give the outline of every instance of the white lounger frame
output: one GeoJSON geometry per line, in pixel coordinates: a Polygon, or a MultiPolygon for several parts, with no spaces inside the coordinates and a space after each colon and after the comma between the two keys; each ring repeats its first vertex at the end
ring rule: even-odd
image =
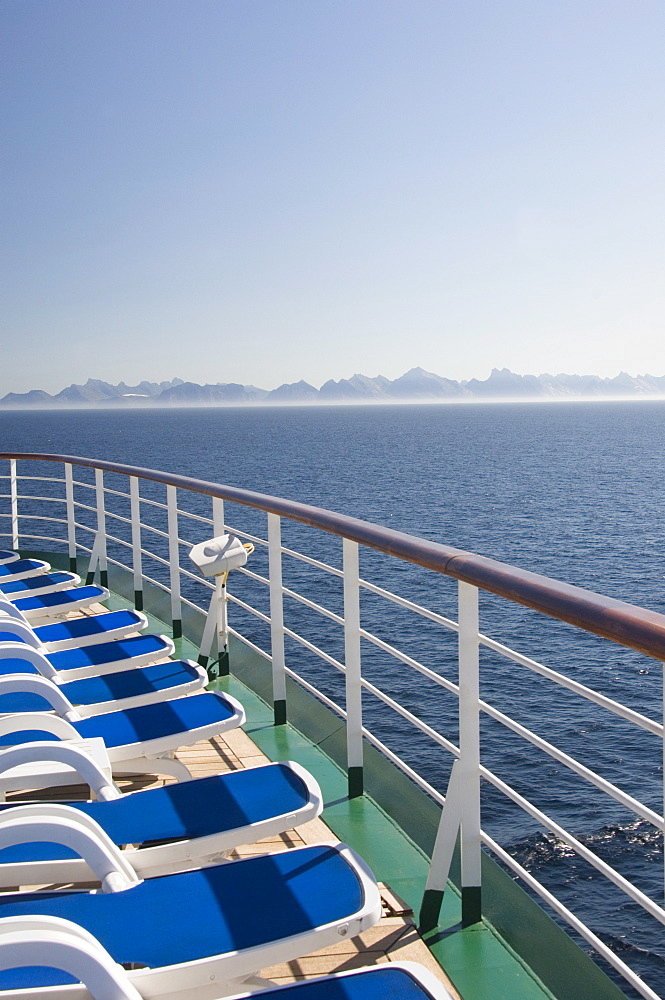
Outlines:
{"type": "MultiPolygon", "coordinates": [[[[42,575],[49,572],[52,568],[49,563],[41,560],[29,560],[36,564],[29,569],[16,572],[9,574],[2,574],[0,577],[0,585],[4,582],[9,583],[42,575]]],[[[2,564],[6,566],[12,564],[11,562],[2,564]]]]}
{"type": "MultiPolygon", "coordinates": [[[[100,593],[94,597],[82,598],[76,601],[69,602],[47,608],[38,608],[30,610],[22,609],[22,614],[29,623],[33,622],[37,625],[47,623],[75,612],[84,610],[95,604],[101,603],[110,597],[109,589],[95,585],[100,593]]],[[[23,596],[15,600],[24,599],[34,595],[22,595],[23,596]]],[[[2,595],[5,599],[8,595],[2,595]]]]}
{"type": "MultiPolygon", "coordinates": [[[[81,585],[81,578],[78,574],[62,571],[58,571],[67,578],[59,582],[52,582],[51,574],[44,574],[44,584],[37,588],[31,588],[25,592],[9,593],[5,593],[2,580],[0,580],[0,594],[6,600],[13,602],[20,599],[30,597],[35,597],[53,593],[81,585]]],[[[3,581],[7,583],[16,582],[18,581],[3,581]]]]}
{"type": "MultiPolygon", "coordinates": [[[[324,806],[320,787],[313,777],[299,764],[289,761],[288,765],[307,787],[308,802],[297,811],[284,812],[258,822],[201,837],[170,842],[140,848],[128,847],[122,851],[123,858],[131,863],[140,878],[150,878],[222,862],[230,850],[297,827],[319,816],[324,806]]],[[[56,759],[74,767],[94,792],[96,798],[108,801],[122,796],[117,787],[106,782],[103,773],[82,750],[62,744],[44,743],[0,750],[0,773],[22,763],[56,759]],[[40,749],[31,751],[30,746],[40,749]]],[[[80,858],[0,864],[0,890],[14,886],[93,881],[95,876],[89,865],[80,858]]],[[[70,814],[75,818],[85,814],[64,804],[35,803],[20,805],[0,812],[0,832],[7,816],[22,813],[33,825],[35,832],[32,840],[38,840],[39,824],[53,814],[55,804],[59,816],[70,814]]],[[[126,793],[139,796],[143,792],[126,793]]],[[[269,764],[265,768],[278,766],[269,764]]]]}
{"type": "MultiPolygon", "coordinates": [[[[143,1000],[160,1000],[169,996],[194,1000],[210,1000],[240,992],[245,984],[258,987],[270,985],[268,981],[256,978],[259,971],[274,964],[292,961],[312,951],[332,946],[342,939],[354,937],[376,924],[381,916],[381,901],[377,884],[369,868],[347,845],[336,843],[322,844],[338,850],[353,868],[362,886],[363,904],[352,916],[320,925],[310,931],[258,946],[158,968],[133,970],[130,974],[131,982],[143,1000]]],[[[100,873],[104,873],[104,886],[107,891],[126,888],[131,884],[124,859],[114,872],[109,869],[113,852],[107,843],[101,842],[94,848],[86,843],[94,838],[91,829],[80,823],[69,841],[88,853],[92,865],[98,865],[100,873]]],[[[49,997],[59,1000],[83,1000],[89,996],[79,984],[20,991],[21,1000],[42,1000],[49,997]]],[[[0,840],[5,845],[22,836],[23,828],[18,820],[0,840]]],[[[53,820],[49,830],[55,831],[62,828],[53,820]]],[[[228,862],[228,864],[244,864],[248,859],[228,862]]],[[[35,953],[33,949],[31,964],[35,964],[35,953]]],[[[8,993],[0,992],[0,998],[6,997],[8,993]]],[[[90,936],[83,932],[81,940],[90,936]]],[[[44,955],[40,952],[40,965],[44,955]]]]}
{"type": "MultiPolygon", "coordinates": [[[[63,673],[57,672],[48,659],[51,650],[40,641],[28,623],[22,620],[5,618],[0,615],[0,631],[10,632],[15,635],[23,651],[21,655],[28,659],[24,652],[27,647],[40,653],[44,657],[45,665],[41,672],[58,683],[62,683],[94,676],[119,672],[128,669],[142,666],[168,658],[175,652],[175,646],[170,637],[162,634],[156,636],[165,644],[163,651],[142,654],[101,664],[96,664],[68,670],[63,673]]],[[[98,643],[83,643],[76,648],[84,649],[98,643]]],[[[6,640],[0,643],[1,650],[12,640],[6,640]]],[[[106,640],[112,642],[113,638],[106,640]]]]}
{"type": "MultiPolygon", "coordinates": [[[[23,613],[10,602],[0,596],[0,624],[3,631],[16,631],[16,625],[23,625],[34,636],[34,640],[38,645],[34,648],[41,648],[46,652],[57,652],[68,649],[75,649],[118,639],[126,638],[130,635],[142,632],[149,624],[147,616],[143,612],[131,611],[137,617],[137,624],[131,628],[123,627],[80,638],[63,639],[48,643],[42,643],[23,613]]],[[[50,623],[46,622],[35,622],[35,628],[50,623]]],[[[26,635],[25,630],[15,633],[22,637],[26,635]]],[[[110,610],[101,614],[113,614],[110,610]]]]}
{"type": "MultiPolygon", "coordinates": [[[[239,727],[246,720],[243,706],[229,694],[223,695],[233,708],[233,714],[223,723],[213,723],[188,731],[184,731],[150,740],[108,748],[109,759],[115,774],[151,773],[171,775],[179,780],[188,780],[192,777],[186,766],[174,758],[175,751],[182,746],[188,746],[239,727]]],[[[33,729],[48,732],[60,740],[80,740],[80,735],[68,719],[46,712],[34,712],[0,717],[0,738],[14,733],[33,729]]],[[[58,697],[63,710],[69,711],[71,720],[76,721],[76,709],[66,708],[69,703],[53,684],[49,693],[54,708],[58,697]]],[[[28,675],[18,675],[22,680],[28,675]]],[[[196,694],[191,697],[203,696],[196,694]]]]}
{"type": "MultiPolygon", "coordinates": [[[[195,671],[195,677],[171,688],[149,692],[113,701],[74,706],[60,686],[78,678],[56,672],[43,654],[21,643],[0,643],[0,662],[5,659],[22,659],[36,668],[40,674],[26,673],[0,674],[0,695],[12,692],[32,692],[46,699],[61,716],[73,720],[96,716],[119,710],[124,710],[142,705],[154,704],[184,696],[203,690],[209,681],[205,668],[190,660],[184,661],[195,671]]],[[[136,668],[136,663],[126,663],[125,670],[136,668]]]]}
{"type": "MultiPolygon", "coordinates": [[[[66,972],[85,983],[86,993],[79,987],[70,987],[56,995],[64,1000],[82,1000],[83,996],[99,1000],[145,1000],[146,995],[135,989],[136,973],[125,970],[114,961],[91,934],[72,922],[56,917],[11,917],[0,921],[0,969],[27,966],[34,958],[35,947],[39,947],[41,955],[54,967],[66,972]]],[[[402,970],[418,981],[434,1000],[452,1000],[451,994],[429,970],[413,962],[393,962],[389,967],[402,970]]],[[[233,1000],[247,1000],[250,996],[266,1000],[281,1000],[295,988],[297,997],[297,984],[289,984],[258,993],[247,992],[236,994],[233,1000]]],[[[34,992],[16,992],[2,991],[0,996],[9,1000],[32,1000],[35,996],[34,992]]],[[[356,969],[319,978],[321,981],[366,974],[368,969],[356,969]]],[[[180,988],[177,1000],[204,1000],[204,994],[180,988]]],[[[150,992],[151,1000],[167,1000],[167,995],[150,992]]],[[[42,996],[56,996],[55,988],[42,990],[42,996]]]]}

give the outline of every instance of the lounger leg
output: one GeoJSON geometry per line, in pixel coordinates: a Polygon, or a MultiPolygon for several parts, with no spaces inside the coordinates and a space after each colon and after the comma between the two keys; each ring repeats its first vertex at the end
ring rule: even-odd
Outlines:
{"type": "Polygon", "coordinates": [[[223,982],[219,981],[215,983],[216,989],[215,997],[220,998],[240,993],[262,990],[276,986],[275,982],[257,975],[251,975],[245,978],[228,980],[223,982]]]}
{"type": "Polygon", "coordinates": [[[114,775],[117,777],[124,774],[161,774],[173,777],[180,781],[186,781],[191,780],[192,776],[188,768],[180,761],[172,757],[165,757],[147,758],[143,757],[129,760],[124,760],[113,765],[114,775]]]}

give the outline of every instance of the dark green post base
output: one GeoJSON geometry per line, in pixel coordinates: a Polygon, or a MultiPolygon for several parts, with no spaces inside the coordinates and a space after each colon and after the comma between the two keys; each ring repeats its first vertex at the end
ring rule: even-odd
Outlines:
{"type": "Polygon", "coordinates": [[[277,726],[286,724],[287,720],[287,704],[285,699],[279,699],[274,702],[274,725],[277,726]]]}
{"type": "Polygon", "coordinates": [[[481,887],[463,887],[461,891],[462,893],[462,926],[466,927],[479,922],[481,919],[481,887]]]}
{"type": "MultiPolygon", "coordinates": [[[[423,933],[433,930],[438,924],[444,894],[443,890],[425,889],[419,917],[419,931],[423,933]]],[[[464,928],[479,922],[481,918],[481,887],[467,887],[461,889],[462,916],[461,923],[464,928]]]]}
{"type": "Polygon", "coordinates": [[[182,623],[180,619],[173,619],[172,624],[172,635],[174,639],[178,639],[182,637],[182,623]]]}
{"type": "Polygon", "coordinates": [[[363,774],[364,770],[362,766],[352,766],[348,768],[348,797],[353,798],[362,796],[364,791],[364,778],[363,774]]]}
{"type": "Polygon", "coordinates": [[[70,572],[77,573],[77,557],[69,557],[69,568],[70,572]]]}
{"type": "Polygon", "coordinates": [[[230,674],[229,657],[228,650],[224,649],[219,654],[218,658],[210,662],[210,656],[200,653],[197,659],[198,664],[207,669],[209,681],[217,680],[221,676],[227,676],[230,674]]]}
{"type": "MultiPolygon", "coordinates": [[[[108,570],[100,570],[100,585],[103,587],[108,588],[108,570]]],[[[91,571],[89,570],[86,575],[85,585],[88,586],[94,584],[95,570],[91,571]]]]}
{"type": "Polygon", "coordinates": [[[437,927],[444,895],[443,890],[426,889],[424,893],[419,918],[419,932],[424,933],[430,931],[437,927]]]}
{"type": "Polygon", "coordinates": [[[144,606],[143,601],[143,590],[135,590],[135,598],[134,596],[135,609],[138,611],[142,611],[144,606]]]}

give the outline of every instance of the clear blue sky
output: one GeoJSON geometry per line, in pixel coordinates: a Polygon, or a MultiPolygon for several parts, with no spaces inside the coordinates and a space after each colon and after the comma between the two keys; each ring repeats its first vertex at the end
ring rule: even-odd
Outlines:
{"type": "Polygon", "coordinates": [[[0,4],[2,273],[0,394],[37,387],[53,392],[84,379],[230,381],[269,387],[303,378],[315,385],[358,372],[394,378],[416,365],[453,379],[486,378],[494,365],[523,373],[665,374],[665,6],[661,0],[92,0],[5,0],[0,4]]]}

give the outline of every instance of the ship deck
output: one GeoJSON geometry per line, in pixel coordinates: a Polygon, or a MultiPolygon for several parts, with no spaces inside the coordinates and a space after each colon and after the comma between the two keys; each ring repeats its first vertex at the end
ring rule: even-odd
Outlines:
{"type": "MultiPolygon", "coordinates": [[[[383,915],[379,923],[356,938],[342,940],[331,949],[262,970],[260,975],[278,984],[394,961],[413,961],[425,966],[444,983],[453,996],[459,998],[459,994],[418,934],[412,909],[387,885],[380,882],[383,915]]],[[[243,730],[236,731],[180,749],[175,756],[185,764],[194,778],[245,768],[255,767],[269,762],[269,758],[243,730]]],[[[268,852],[282,851],[297,846],[337,840],[336,836],[320,817],[293,830],[240,847],[229,854],[231,860],[268,852]]],[[[159,775],[148,774],[120,780],[118,784],[123,790],[130,791],[162,785],[175,779],[159,775]]],[[[82,797],[85,793],[84,787],[69,787],[65,789],[54,788],[42,793],[41,797],[55,799],[82,797]]],[[[8,793],[7,801],[17,803],[34,797],[28,792],[8,793]]],[[[90,609],[87,613],[99,613],[108,610],[100,605],[90,609]]]]}
{"type": "MultiPolygon", "coordinates": [[[[447,893],[438,930],[424,939],[418,933],[415,910],[422,895],[427,871],[427,858],[383,810],[368,795],[349,800],[345,775],[331,759],[290,724],[274,727],[271,709],[257,694],[232,675],[215,682],[213,686],[231,693],[243,703],[247,718],[244,728],[179,750],[176,756],[186,764],[194,777],[259,765],[270,760],[296,760],[316,776],[324,796],[323,816],[283,835],[244,846],[230,857],[240,857],[328,840],[340,840],[349,844],[365,858],[379,880],[384,916],[374,928],[353,939],[341,941],[332,948],[288,963],[261,970],[261,976],[279,983],[394,961],[415,961],[425,966],[443,982],[453,997],[467,1000],[552,1000],[553,995],[486,922],[462,928],[460,902],[453,892],[447,893]]],[[[119,780],[120,788],[131,790],[174,780],[163,776],[147,775],[119,780]]],[[[176,656],[196,659],[198,650],[185,638],[176,640],[176,656]]],[[[87,614],[127,606],[113,595],[104,607],[91,607],[87,614]]],[[[166,633],[169,627],[149,614],[150,631],[166,633]]],[[[30,797],[29,793],[15,793],[7,798],[17,802],[30,797]]],[[[53,788],[48,797],[63,797],[53,788]]],[[[72,797],[75,791],[69,787],[64,797],[72,797]]]]}

